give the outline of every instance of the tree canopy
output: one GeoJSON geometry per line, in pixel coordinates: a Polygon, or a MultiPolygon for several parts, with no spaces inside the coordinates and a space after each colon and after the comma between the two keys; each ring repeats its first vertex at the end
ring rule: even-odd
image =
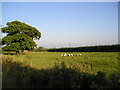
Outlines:
{"type": "Polygon", "coordinates": [[[2,33],[6,33],[7,34],[6,36],[2,38],[2,45],[5,45],[2,49],[6,51],[14,51],[18,52],[20,50],[32,50],[36,47],[36,43],[32,40],[37,39],[39,40],[41,36],[41,34],[36,28],[26,24],[19,21],[11,21],[13,22],[9,22],[5,25],[7,25],[7,27],[3,27],[2,29],[2,33]]]}
{"type": "Polygon", "coordinates": [[[48,50],[46,48],[39,46],[41,47],[39,47],[34,50],[39,51],[43,51],[48,50]]]}

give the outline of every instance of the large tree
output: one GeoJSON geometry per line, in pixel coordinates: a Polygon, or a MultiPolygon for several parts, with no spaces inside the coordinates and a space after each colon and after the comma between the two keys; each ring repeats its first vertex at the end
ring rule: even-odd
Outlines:
{"type": "Polygon", "coordinates": [[[19,50],[32,50],[36,47],[36,43],[32,40],[37,39],[39,40],[41,36],[41,34],[36,28],[26,24],[19,21],[11,21],[13,22],[9,22],[5,25],[7,25],[7,27],[3,27],[2,29],[2,33],[6,33],[6,36],[2,38],[2,45],[4,45],[4,47],[2,49],[6,51],[16,51],[14,52],[19,53],[19,50]]]}

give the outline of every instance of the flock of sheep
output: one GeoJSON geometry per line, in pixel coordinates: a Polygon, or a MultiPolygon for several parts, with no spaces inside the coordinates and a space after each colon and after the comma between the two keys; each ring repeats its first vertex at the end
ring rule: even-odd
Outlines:
{"type": "Polygon", "coordinates": [[[67,54],[65,53],[60,55],[65,57],[66,56],[81,56],[80,52],[79,54],[67,54]]]}
{"type": "MultiPolygon", "coordinates": [[[[65,57],[70,56],[68,57],[73,56],[81,56],[83,54],[78,53],[74,54],[66,53],[62,54],[60,54],[60,56],[65,57]]],[[[42,54],[44,52],[39,52],[42,54]]],[[[54,52],[57,53],[61,53],[59,52],[54,52]]]]}

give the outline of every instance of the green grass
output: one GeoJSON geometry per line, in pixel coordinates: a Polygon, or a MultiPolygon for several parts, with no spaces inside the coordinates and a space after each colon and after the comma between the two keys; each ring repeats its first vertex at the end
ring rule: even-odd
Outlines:
{"type": "Polygon", "coordinates": [[[117,71],[119,67],[118,66],[118,52],[66,52],[66,53],[70,53],[74,54],[79,53],[83,54],[80,56],[67,57],[63,57],[60,55],[65,53],[64,52],[57,53],[53,52],[31,52],[26,55],[6,55],[12,57],[14,61],[19,62],[21,62],[25,64],[29,64],[32,68],[39,69],[47,69],[52,68],[55,63],[61,63],[63,60],[67,66],[70,67],[76,65],[81,67],[84,72],[89,72],[96,73],[98,71],[109,73],[110,72],[117,72],[117,71]],[[91,67],[92,64],[92,69],[91,67]]]}
{"type": "MultiPolygon", "coordinates": [[[[64,88],[68,87],[69,88],[96,88],[100,89],[105,88],[118,88],[120,85],[120,74],[118,71],[118,62],[119,57],[118,56],[118,52],[78,52],[82,54],[81,56],[65,57],[61,57],[62,51],[61,53],[49,52],[42,52],[44,53],[38,52],[29,52],[31,53],[26,53],[26,55],[13,55],[15,54],[9,55],[3,55],[2,60],[2,84],[3,88],[47,88],[60,88],[60,87],[64,88]]],[[[72,54],[76,54],[77,52],[75,53],[71,52],[72,54]]]]}

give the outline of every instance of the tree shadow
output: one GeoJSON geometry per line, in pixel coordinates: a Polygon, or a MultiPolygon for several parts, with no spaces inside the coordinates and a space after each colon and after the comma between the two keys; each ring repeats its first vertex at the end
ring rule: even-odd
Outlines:
{"type": "Polygon", "coordinates": [[[12,52],[4,52],[1,54],[8,55],[16,55],[16,53],[12,52]]]}
{"type": "Polygon", "coordinates": [[[99,88],[97,89],[104,88],[120,88],[120,82],[117,80],[120,80],[120,78],[118,74],[112,74],[109,79],[106,79],[105,77],[105,73],[101,72],[97,72],[97,74],[92,74],[80,72],[80,70],[75,68],[67,68],[64,62],[63,62],[60,64],[55,64],[53,68],[47,69],[43,69],[39,70],[32,68],[28,65],[25,65],[21,63],[15,62],[8,60],[2,60],[2,69],[3,73],[2,78],[2,85],[3,90],[5,88],[99,88]]]}

